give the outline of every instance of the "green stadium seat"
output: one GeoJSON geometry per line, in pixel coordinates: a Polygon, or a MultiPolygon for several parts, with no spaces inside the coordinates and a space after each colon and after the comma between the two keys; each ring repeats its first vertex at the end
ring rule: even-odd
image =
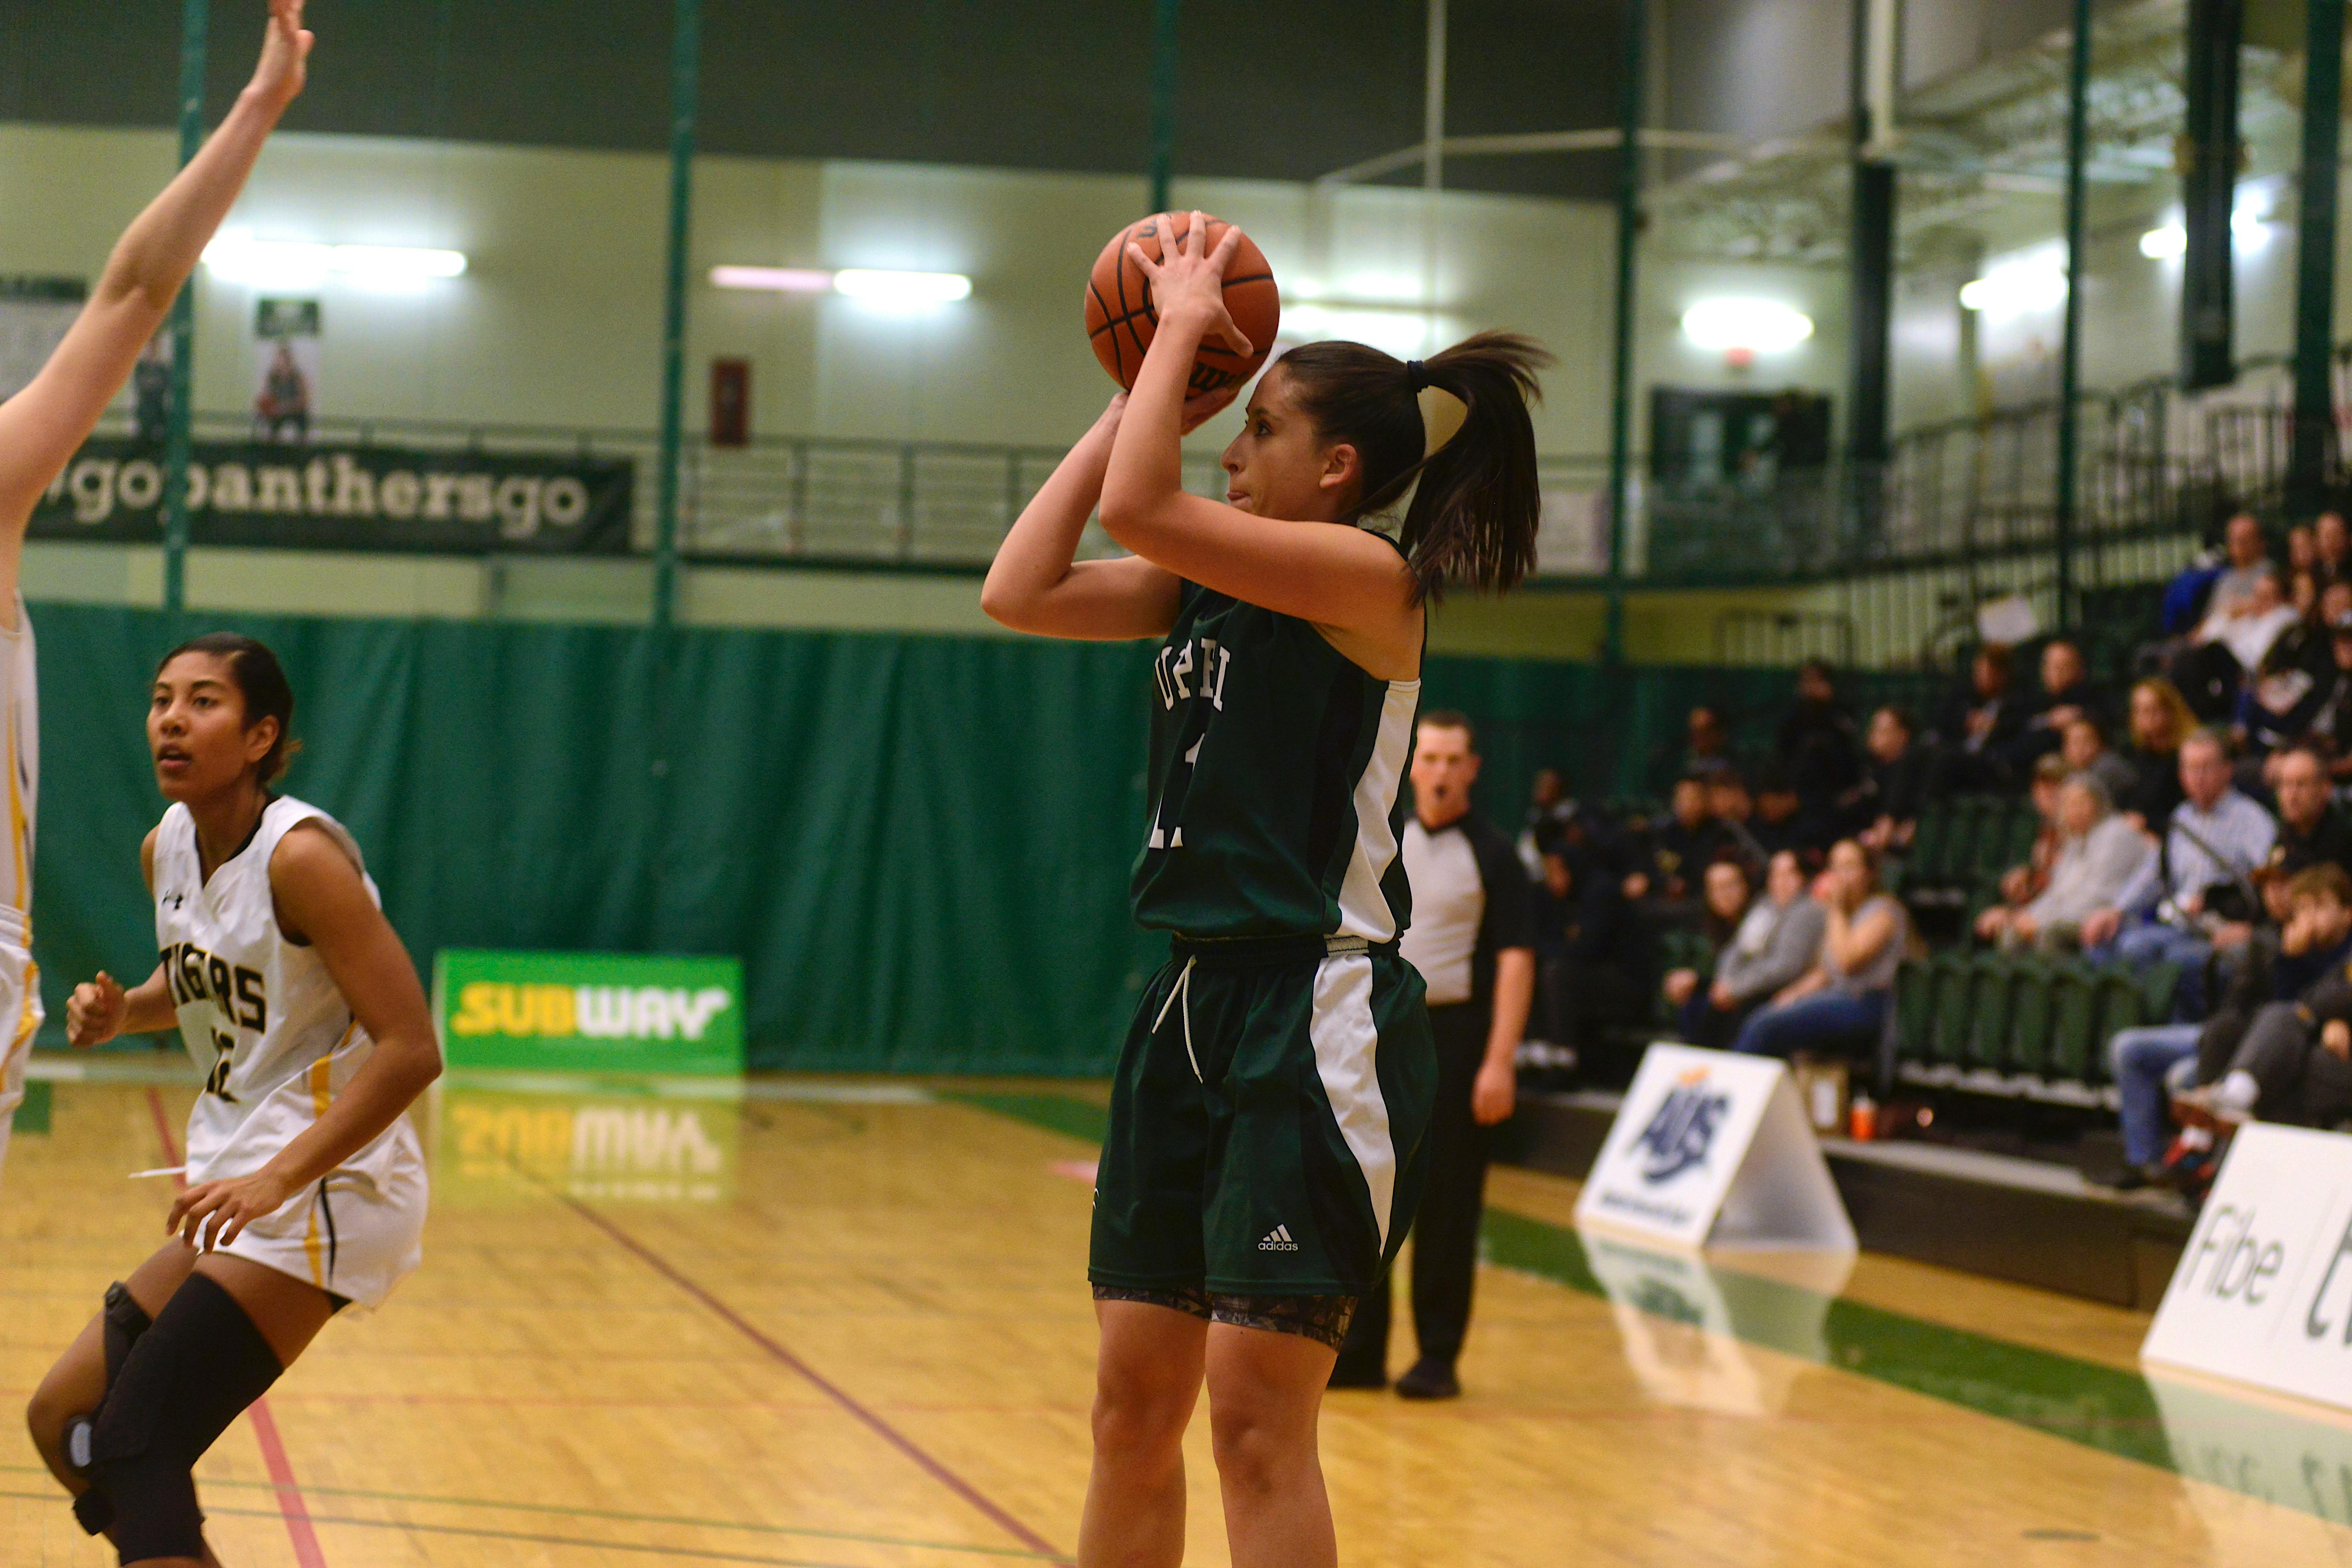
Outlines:
{"type": "Polygon", "coordinates": [[[1965,1066],[1968,1058],[1969,1009],[1972,977],[1969,957],[1958,952],[1937,954],[1932,961],[1931,1015],[1929,1028],[1929,1060],[1940,1066],[1965,1066]]]}
{"type": "Polygon", "coordinates": [[[2053,965],[2052,975],[2052,1019],[2043,1078],[2054,1081],[2090,1081],[2105,1043],[2099,1037],[2099,972],[2077,959],[2053,965]]]}
{"type": "Polygon", "coordinates": [[[1906,957],[1898,966],[1895,994],[1896,1015],[1896,1056],[1899,1062],[1925,1065],[1931,1060],[1930,1033],[1933,1016],[1933,970],[1928,959],[1906,957]]]}
{"type": "Polygon", "coordinates": [[[2015,973],[2005,1070],[2036,1078],[2047,1075],[2052,1032],[2055,1018],[2052,965],[2039,957],[2021,957],[2013,961],[2015,973]]]}
{"type": "Polygon", "coordinates": [[[1969,999],[1966,1065],[1974,1069],[2002,1071],[2009,1054],[2009,1033],[2011,1026],[2017,971],[2014,961],[2005,954],[1987,952],[1969,960],[1969,999]]]}
{"type": "MultiPolygon", "coordinates": [[[[1980,804],[1979,827],[1972,843],[1969,871],[1972,878],[1997,879],[2003,872],[2024,858],[2012,847],[2021,821],[2016,804],[2003,799],[1990,799],[1980,804]]],[[[2022,820],[2029,823],[2034,816],[2030,805],[2025,808],[2022,820]]],[[[2032,833],[2028,832],[2026,843],[2030,851],[2032,833]]]]}
{"type": "Polygon", "coordinates": [[[1948,858],[1949,845],[1957,816],[1953,801],[1947,799],[1931,802],[1922,812],[1904,868],[1903,881],[1906,886],[1928,884],[1941,875],[1948,858]]]}

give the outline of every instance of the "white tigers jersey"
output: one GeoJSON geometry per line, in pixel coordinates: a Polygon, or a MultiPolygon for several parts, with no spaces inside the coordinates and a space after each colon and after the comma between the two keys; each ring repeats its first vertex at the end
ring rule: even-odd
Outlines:
{"type": "MultiPolygon", "coordinates": [[[[159,827],[153,858],[157,941],[184,1042],[206,1083],[188,1118],[186,1160],[189,1184],[251,1173],[312,1124],[366,1061],[374,1047],[313,949],[289,941],[278,927],[269,877],[270,858],[286,833],[306,821],[320,826],[350,857],[373,899],[381,900],[352,836],[324,812],[282,796],[268,804],[252,840],[203,880],[193,818],[184,804],[172,805],[159,827]]],[[[422,1155],[415,1132],[404,1116],[344,1163],[336,1173],[381,1184],[413,1173],[422,1188],[422,1155]]]]}

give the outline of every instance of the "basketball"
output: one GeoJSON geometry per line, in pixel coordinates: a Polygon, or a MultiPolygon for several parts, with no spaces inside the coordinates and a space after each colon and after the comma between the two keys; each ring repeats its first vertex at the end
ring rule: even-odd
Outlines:
{"type": "MultiPolygon", "coordinates": [[[[1145,272],[1125,250],[1131,240],[1156,262],[1190,231],[1190,213],[1160,213],[1136,222],[1111,237],[1092,268],[1086,302],[1086,330],[1099,363],[1121,386],[1131,389],[1155,332],[1157,317],[1145,272]]],[[[1253,344],[1253,353],[1243,356],[1214,339],[1202,342],[1188,383],[1191,395],[1199,395],[1244,384],[1266,362],[1280,326],[1280,294],[1263,252],[1244,234],[1226,270],[1223,298],[1234,321],[1253,344]]],[[[1232,225],[1208,216],[1208,242],[1212,250],[1232,225]]]]}

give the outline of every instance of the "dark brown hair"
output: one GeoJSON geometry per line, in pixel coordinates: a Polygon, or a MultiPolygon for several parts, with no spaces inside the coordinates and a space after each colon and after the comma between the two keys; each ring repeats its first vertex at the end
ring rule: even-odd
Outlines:
{"type": "Polygon", "coordinates": [[[1477,739],[1475,726],[1467,714],[1456,710],[1440,709],[1423,712],[1418,717],[1416,727],[1434,727],[1459,731],[1465,736],[1465,750],[1475,755],[1477,752],[1477,739]]]}
{"type": "Polygon", "coordinates": [[[1364,344],[1333,340],[1291,349],[1279,363],[1301,407],[1326,440],[1355,446],[1362,477],[1353,518],[1384,511],[1417,482],[1400,537],[1423,596],[1435,599],[1448,586],[1465,584],[1478,592],[1502,592],[1517,585],[1534,566],[1541,497],[1529,404],[1540,395],[1536,372],[1553,362],[1536,342],[1518,333],[1481,332],[1424,362],[1404,362],[1364,344]],[[1416,394],[1425,384],[1459,397],[1468,410],[1461,428],[1439,452],[1424,457],[1425,435],[1416,394]]]}
{"type": "Polygon", "coordinates": [[[265,644],[237,633],[215,632],[195,637],[169,651],[156,667],[157,679],[173,660],[184,654],[202,654],[223,658],[240,694],[244,709],[243,726],[249,730],[265,716],[277,720],[278,735],[257,766],[259,780],[266,786],[281,777],[300,744],[291,738],[294,698],[289,683],[277,657],[265,644]]]}

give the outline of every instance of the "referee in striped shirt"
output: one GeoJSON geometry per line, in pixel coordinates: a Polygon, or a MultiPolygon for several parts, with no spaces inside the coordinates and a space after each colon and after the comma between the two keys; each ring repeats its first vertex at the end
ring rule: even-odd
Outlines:
{"type": "MultiPolygon", "coordinates": [[[[1412,888],[1412,921],[1401,949],[1424,978],[1439,1073],[1434,1115],[1427,1137],[1427,1185],[1412,1231],[1412,1298],[1420,1359],[1395,1384],[1403,1397],[1434,1399],[1459,1395],[1455,1367],[1469,1321],[1487,1156],[1487,1129],[1511,1116],[1515,1099],[1516,1057],[1532,1002],[1536,969],[1530,887],[1509,840],[1470,810],[1470,791],[1481,766],[1473,725],[1461,712],[1439,710],[1421,717],[1411,771],[1415,809],[1405,828],[1401,850],[1412,888]]],[[[1386,1280],[1362,1299],[1330,1381],[1333,1387],[1376,1388],[1385,1385],[1391,1302],[1386,1280]]]]}

